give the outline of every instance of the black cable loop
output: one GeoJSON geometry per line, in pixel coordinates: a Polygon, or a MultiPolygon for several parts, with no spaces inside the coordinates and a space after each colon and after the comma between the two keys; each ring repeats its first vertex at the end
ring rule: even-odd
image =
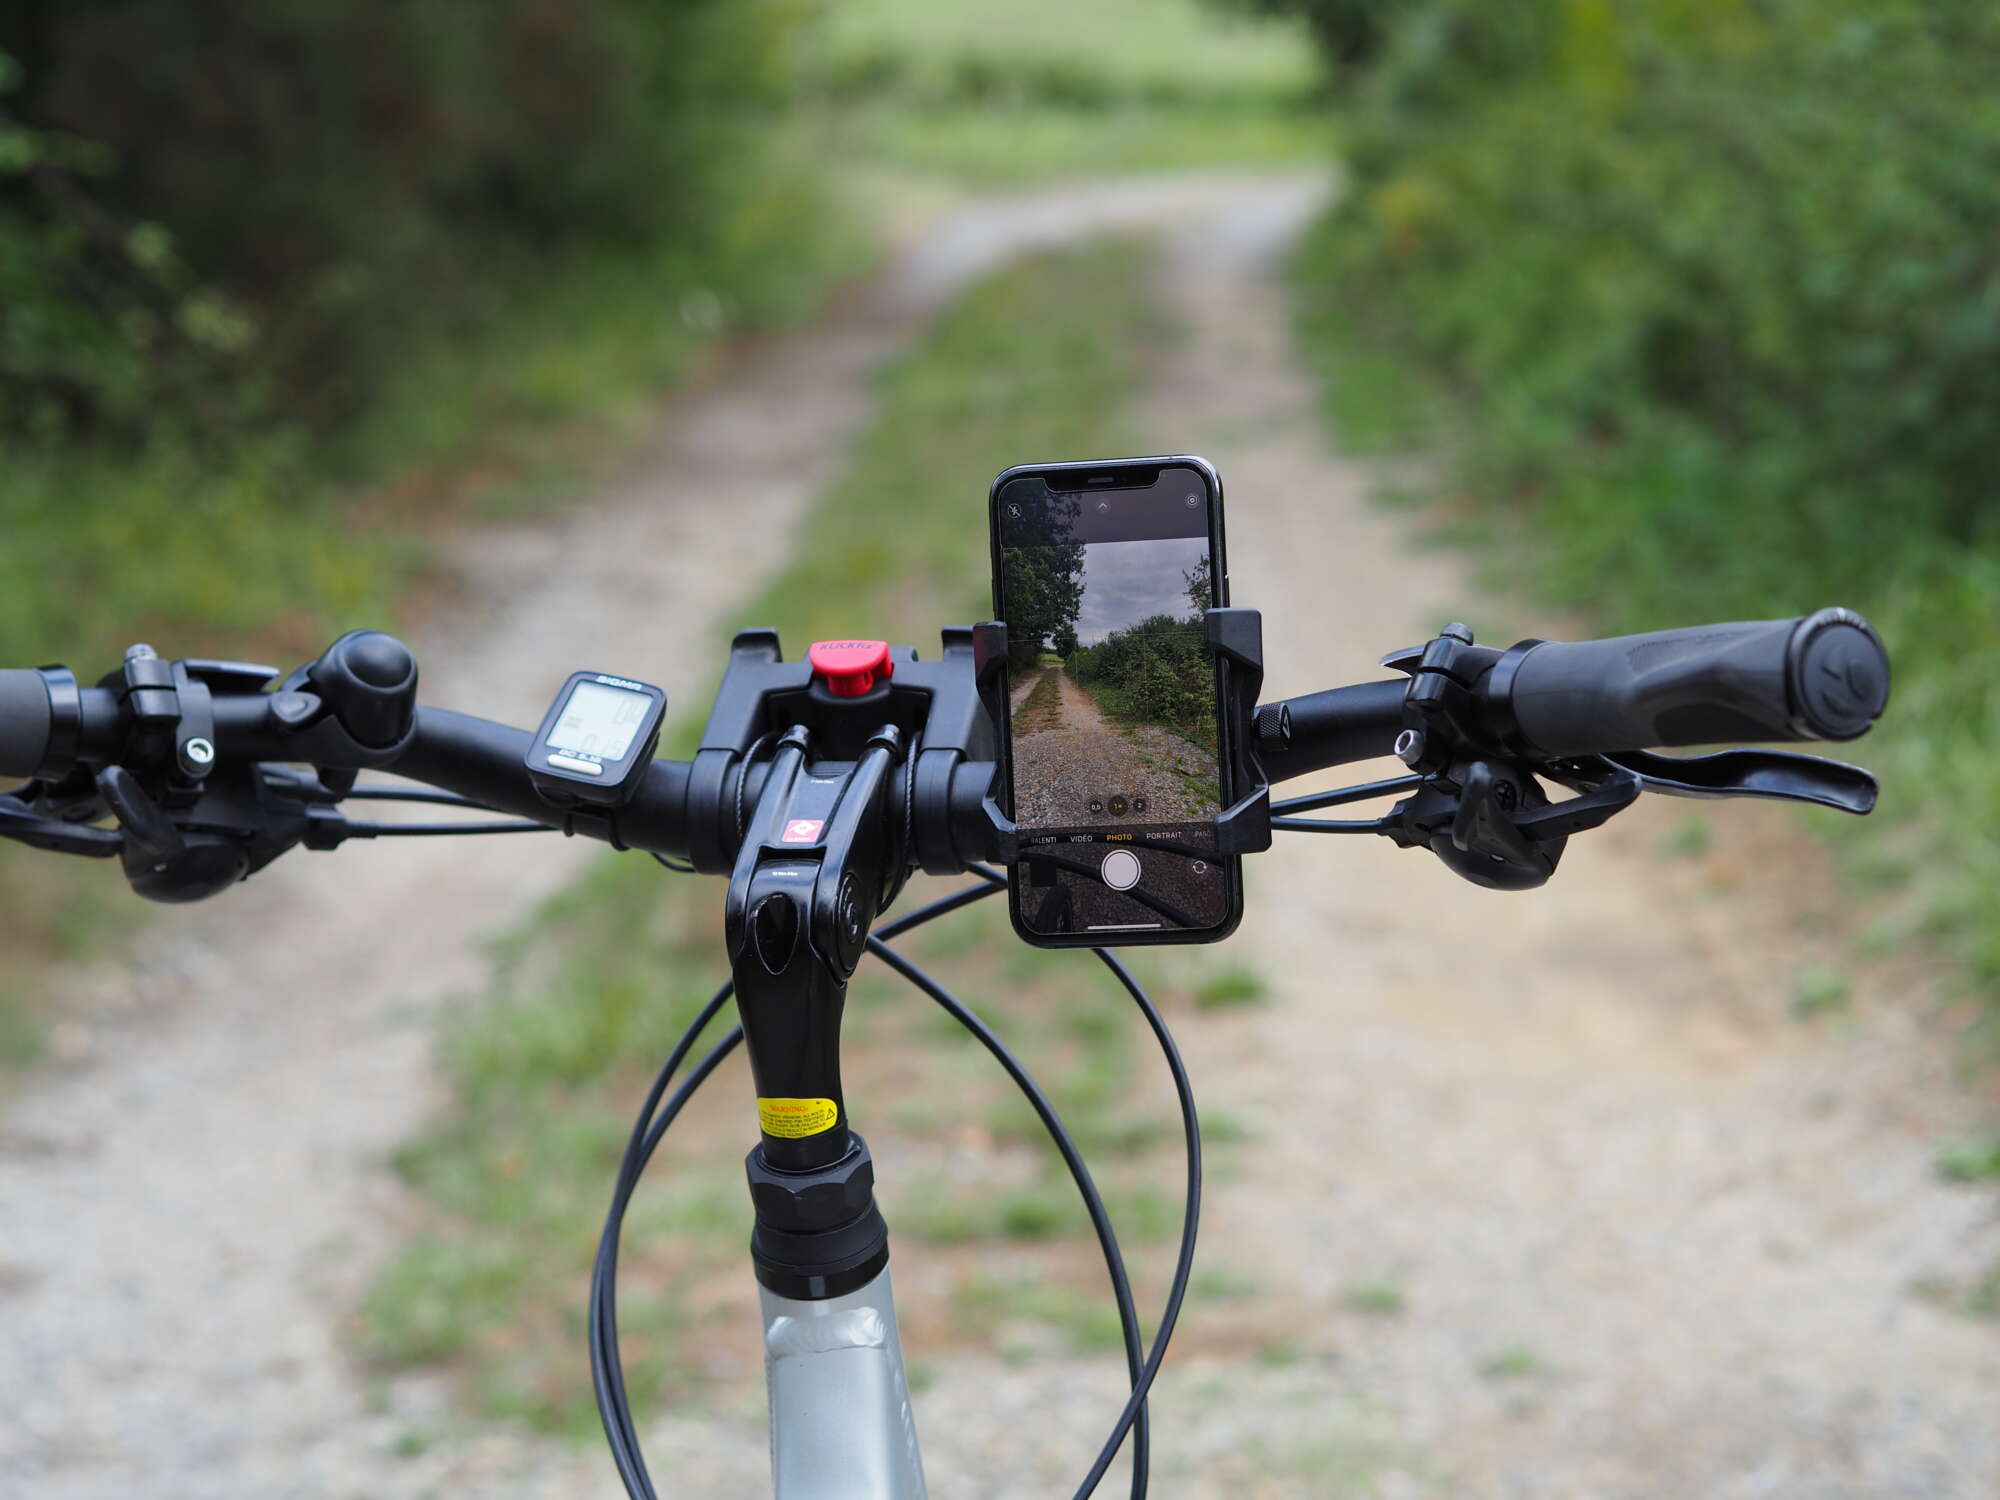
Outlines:
{"type": "MultiPolygon", "coordinates": [[[[673,1075],[700,1036],[734,994],[732,980],[719,988],[685,1031],[653,1082],[627,1143],[593,1268],[588,1329],[593,1382],[600,1416],[621,1479],[633,1500],[656,1500],[633,1426],[617,1343],[615,1286],[619,1236],[626,1207],[638,1180],[670,1124],[701,1083],[741,1040],[741,1026],[734,1028],[689,1075],[657,1121],[652,1118],[673,1075]]],[[[1005,886],[1005,878],[986,866],[974,867],[987,884],[957,891],[884,926],[882,936],[894,935],[990,895],[1005,886]]]]}
{"type": "Polygon", "coordinates": [[[498,808],[455,793],[425,789],[371,784],[359,784],[342,795],[341,800],[367,800],[433,804],[489,812],[499,812],[498,808]]]}
{"type": "MultiPolygon", "coordinates": [[[[1117,1237],[1074,1141],[1027,1069],[980,1019],[927,974],[887,946],[887,939],[1006,889],[1007,877],[989,866],[975,863],[968,870],[984,883],[960,889],[887,924],[868,940],[877,955],[972,1030],[1026,1094],[1070,1167],[1098,1235],[1119,1307],[1134,1391],[1078,1497],[1093,1493],[1129,1432],[1134,1439],[1133,1500],[1144,1500],[1149,1476],[1150,1440],[1146,1393],[1157,1371],[1185,1294],[1199,1204],[1199,1139],[1191,1092],[1170,1035],[1149,998],[1117,960],[1103,950],[1095,950],[1138,1001],[1166,1051],[1183,1103],[1183,1124],[1189,1140],[1190,1184],[1181,1253],[1165,1314],[1150,1357],[1142,1363],[1136,1310],[1117,1237]]],[[[661,1107],[668,1083],[697,1040],[733,995],[733,983],[725,983],[690,1023],[654,1081],[628,1140],[593,1268],[589,1328],[592,1374],[602,1421],[620,1477],[633,1500],[656,1500],[633,1424],[617,1343],[615,1286],[619,1236],[626,1207],[643,1171],[686,1102],[743,1039],[739,1025],[716,1044],[661,1107]]]]}
{"type": "Polygon", "coordinates": [[[528,821],[440,823],[430,824],[404,824],[359,822],[343,820],[345,832],[351,836],[372,837],[480,835],[511,833],[552,833],[558,831],[547,824],[528,821]]]}
{"type": "Polygon", "coordinates": [[[771,731],[765,731],[754,740],[739,762],[733,800],[736,819],[736,836],[739,846],[747,830],[747,812],[745,800],[748,773],[762,749],[773,737],[771,731]]]}
{"type": "Polygon", "coordinates": [[[1366,820],[1336,820],[1299,817],[1273,817],[1269,823],[1273,831],[1292,831],[1337,834],[1363,834],[1380,833],[1395,825],[1395,820],[1389,817],[1366,820]]]}
{"type": "Polygon", "coordinates": [[[1297,814],[1369,799],[1379,796],[1414,791],[1425,784],[1426,778],[1419,775],[1404,775],[1366,783],[1357,784],[1325,792],[1308,794],[1282,799],[1271,804],[1271,813],[1278,815],[1297,814]]]}
{"type": "Polygon", "coordinates": [[[914,849],[913,830],[916,761],[922,746],[921,730],[913,732],[904,763],[904,791],[901,840],[898,847],[906,852],[906,859],[889,876],[880,897],[879,909],[886,910],[899,897],[906,886],[915,867],[913,859],[907,853],[914,849]]]}
{"type": "Polygon", "coordinates": [[[1125,1435],[1143,1409],[1175,1329],[1191,1277],[1199,1223],[1202,1174],[1199,1123],[1192,1088],[1178,1049],[1162,1015],[1133,975],[1114,954],[1102,947],[1091,950],[1113,973],[1139,1007],[1158,1040],[1171,1072],[1181,1109],[1187,1154],[1187,1183],[1181,1244],[1165,1307],[1147,1362],[1107,1443],[1074,1498],[1088,1500],[1107,1471],[1125,1435]]]}
{"type": "MultiPolygon", "coordinates": [[[[1144,1352],[1129,1276],[1108,1213],[1074,1141],[1039,1085],[984,1022],[921,969],[876,936],[868,938],[869,949],[913,985],[936,1002],[981,1042],[1022,1090],[1062,1156],[1085,1203],[1105,1258],[1120,1316],[1129,1377],[1136,1385],[1142,1373],[1144,1352]]],[[[1134,1450],[1133,1500],[1144,1500],[1150,1476],[1150,1412],[1143,1401],[1132,1427],[1134,1450]]],[[[1122,1427],[1112,1438],[1112,1453],[1123,1443],[1122,1427]]]]}

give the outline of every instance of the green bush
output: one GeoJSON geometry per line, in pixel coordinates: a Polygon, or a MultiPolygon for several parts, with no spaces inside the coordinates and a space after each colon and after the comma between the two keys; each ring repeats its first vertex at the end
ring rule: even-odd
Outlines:
{"type": "Polygon", "coordinates": [[[2000,856],[1987,833],[2000,815],[2000,707],[1991,665],[2000,642],[2000,513],[1990,477],[2000,437],[2000,132],[2000,9],[1961,0],[1686,0],[1622,7],[1605,0],[1536,0],[1501,8],[1447,0],[1398,7],[1383,52],[1354,95],[1353,189],[1302,259],[1309,338],[1328,353],[1337,411],[1344,349],[1390,349],[1426,368],[1449,416],[1466,486],[1516,522],[1491,533],[1506,560],[1553,598],[1590,609],[1607,628],[1650,628],[1697,618],[1768,617],[1844,601],[1875,618],[1898,661],[1897,699],[1865,758],[1886,771],[1885,810],[1951,809],[1933,820],[1940,880],[1932,910],[1967,933],[1980,979],[2000,984],[2000,931],[1986,918],[2000,895],[2000,856]]]}
{"type": "Polygon", "coordinates": [[[0,19],[11,118],[0,118],[0,422],[150,435],[170,397],[183,418],[205,418],[258,394],[323,427],[366,409],[381,377],[422,338],[456,336],[467,316],[490,317],[489,290],[558,274],[580,254],[694,260],[726,243],[758,181],[756,150],[790,85],[792,39],[805,18],[804,0],[660,6],[627,0],[572,7],[541,0],[446,0],[391,7],[237,0],[191,7],[168,0],[19,0],[0,19]],[[191,363],[207,373],[206,403],[187,399],[191,363]]]}
{"type": "Polygon", "coordinates": [[[1138,723],[1162,725],[1213,748],[1215,669],[1206,649],[1201,621],[1160,614],[1108,635],[1095,645],[1077,650],[1068,661],[1069,670],[1078,683],[1092,689],[1113,716],[1138,723]]]}

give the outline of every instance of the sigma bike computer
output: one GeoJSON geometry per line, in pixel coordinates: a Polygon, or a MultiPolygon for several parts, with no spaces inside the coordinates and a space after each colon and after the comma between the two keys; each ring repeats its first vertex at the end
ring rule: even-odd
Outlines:
{"type": "Polygon", "coordinates": [[[623,806],[637,790],[653,758],[667,697],[661,688],[611,675],[581,671],[570,676],[543,720],[524,762],[539,795],[555,805],[623,806]]]}

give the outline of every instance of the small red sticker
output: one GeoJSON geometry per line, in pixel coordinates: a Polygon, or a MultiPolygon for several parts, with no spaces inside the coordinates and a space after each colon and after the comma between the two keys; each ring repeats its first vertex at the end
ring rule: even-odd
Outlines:
{"type": "Polygon", "coordinates": [[[812,819],[788,820],[780,840],[789,844],[810,844],[818,841],[824,826],[824,820],[812,819]]]}

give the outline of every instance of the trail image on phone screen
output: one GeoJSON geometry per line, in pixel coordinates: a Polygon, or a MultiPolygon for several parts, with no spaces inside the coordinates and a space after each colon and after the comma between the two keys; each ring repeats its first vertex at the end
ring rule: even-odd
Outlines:
{"type": "Polygon", "coordinates": [[[1012,815],[1024,838],[1024,917],[1037,931],[1083,932],[1203,927],[1222,921],[1229,899],[1214,853],[1213,823],[1221,811],[1216,669],[1205,645],[1203,613],[1216,602],[1208,514],[1198,474],[1169,468],[1155,486],[1094,494],[1053,491],[1037,479],[1001,494],[1000,594],[1008,626],[1012,815]]]}

